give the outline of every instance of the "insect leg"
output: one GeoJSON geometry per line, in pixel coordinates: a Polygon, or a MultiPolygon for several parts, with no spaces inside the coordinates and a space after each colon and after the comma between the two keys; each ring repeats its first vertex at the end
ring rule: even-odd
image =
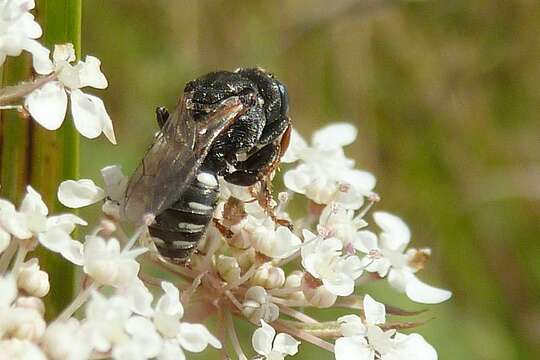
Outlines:
{"type": "Polygon", "coordinates": [[[225,180],[230,183],[241,186],[250,186],[261,180],[273,170],[273,166],[279,155],[279,145],[274,143],[270,143],[257,151],[250,156],[244,161],[236,163],[236,169],[235,171],[224,176],[225,180]]]}
{"type": "Polygon", "coordinates": [[[169,117],[169,112],[165,107],[161,106],[159,107],[157,107],[155,111],[156,113],[156,117],[158,124],[160,128],[161,129],[164,125],[169,117]]]}

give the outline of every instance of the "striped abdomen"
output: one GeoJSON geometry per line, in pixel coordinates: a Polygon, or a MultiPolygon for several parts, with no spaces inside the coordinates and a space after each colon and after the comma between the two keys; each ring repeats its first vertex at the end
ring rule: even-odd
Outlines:
{"type": "Polygon", "coordinates": [[[189,186],[185,190],[180,198],[169,208],[164,211],[156,217],[155,221],[149,228],[150,233],[160,254],[164,257],[176,262],[181,262],[187,260],[193,251],[196,249],[199,242],[204,235],[207,227],[212,218],[215,207],[217,203],[219,192],[219,186],[217,178],[214,174],[207,172],[200,172],[189,186]]]}

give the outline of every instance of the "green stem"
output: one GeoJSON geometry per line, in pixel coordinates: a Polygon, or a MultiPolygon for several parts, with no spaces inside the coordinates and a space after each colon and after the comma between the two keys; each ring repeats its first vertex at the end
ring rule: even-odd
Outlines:
{"type": "MultiPolygon", "coordinates": [[[[79,136],[74,127],[69,109],[64,122],[59,131],[48,131],[33,122],[31,132],[31,172],[30,179],[31,183],[42,195],[50,210],[56,212],[63,209],[56,199],[56,194],[59,183],[66,179],[77,179],[79,172],[79,136]]],[[[48,47],[52,49],[55,44],[70,43],[74,45],[77,57],[80,58],[81,46],[81,0],[42,0],[37,5],[38,20],[42,27],[44,34],[41,40],[48,47]]],[[[39,255],[41,266],[49,273],[52,290],[45,300],[48,318],[55,318],[70,302],[74,294],[74,281],[75,277],[73,265],[56,254],[41,250],[39,255]]]]}
{"type": "MultiPolygon", "coordinates": [[[[22,116],[22,114],[12,110],[6,110],[1,112],[0,137],[0,149],[1,154],[0,161],[0,193],[2,198],[6,198],[16,203],[20,201],[29,178],[29,138],[30,120],[22,116]]],[[[29,78],[31,73],[30,66],[30,59],[26,54],[15,58],[8,58],[4,64],[2,75],[2,88],[14,85],[29,78]]]]}

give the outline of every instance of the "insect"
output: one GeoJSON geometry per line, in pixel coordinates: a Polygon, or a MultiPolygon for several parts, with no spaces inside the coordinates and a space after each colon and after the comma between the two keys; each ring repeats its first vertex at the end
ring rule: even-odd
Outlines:
{"type": "Polygon", "coordinates": [[[284,85],[263,69],[239,69],[233,72],[225,71],[213,72],[187,83],[182,97],[172,114],[162,107],[156,108],[156,117],[160,128],[142,161],[129,180],[121,206],[122,215],[129,220],[140,223],[146,214],[155,215],[155,220],[149,227],[149,231],[160,254],[171,262],[184,263],[195,250],[213,216],[219,194],[218,176],[230,183],[242,186],[250,186],[266,180],[276,167],[287,146],[291,127],[288,112],[288,94],[284,85]]]}

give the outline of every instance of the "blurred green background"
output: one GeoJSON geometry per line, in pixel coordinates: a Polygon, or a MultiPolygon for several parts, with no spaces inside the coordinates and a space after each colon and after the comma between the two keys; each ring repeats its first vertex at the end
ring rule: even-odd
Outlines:
{"type": "MultiPolygon", "coordinates": [[[[173,108],[186,82],[208,71],[259,65],[275,73],[289,88],[293,125],[306,136],[324,124],[337,120],[353,122],[359,129],[359,140],[347,149],[347,154],[356,159],[359,167],[373,172],[378,178],[377,189],[383,200],[377,208],[397,213],[408,222],[414,234],[413,246],[430,246],[435,254],[420,277],[435,285],[451,289],[455,296],[447,303],[435,306],[419,318],[435,318],[417,330],[438,349],[440,359],[540,359],[540,220],[540,2],[531,0],[386,1],[382,0],[339,1],[231,1],[97,0],[83,2],[83,54],[98,55],[111,86],[100,93],[115,124],[119,146],[112,146],[103,139],[82,141],[82,176],[99,180],[99,169],[108,164],[121,163],[128,174],[141,157],[156,128],[153,109],[160,104],[173,108]]],[[[397,295],[383,282],[369,288],[377,299],[411,309],[424,309],[397,295]]],[[[304,354],[295,358],[331,359],[331,355],[302,344],[304,354]]]]}

